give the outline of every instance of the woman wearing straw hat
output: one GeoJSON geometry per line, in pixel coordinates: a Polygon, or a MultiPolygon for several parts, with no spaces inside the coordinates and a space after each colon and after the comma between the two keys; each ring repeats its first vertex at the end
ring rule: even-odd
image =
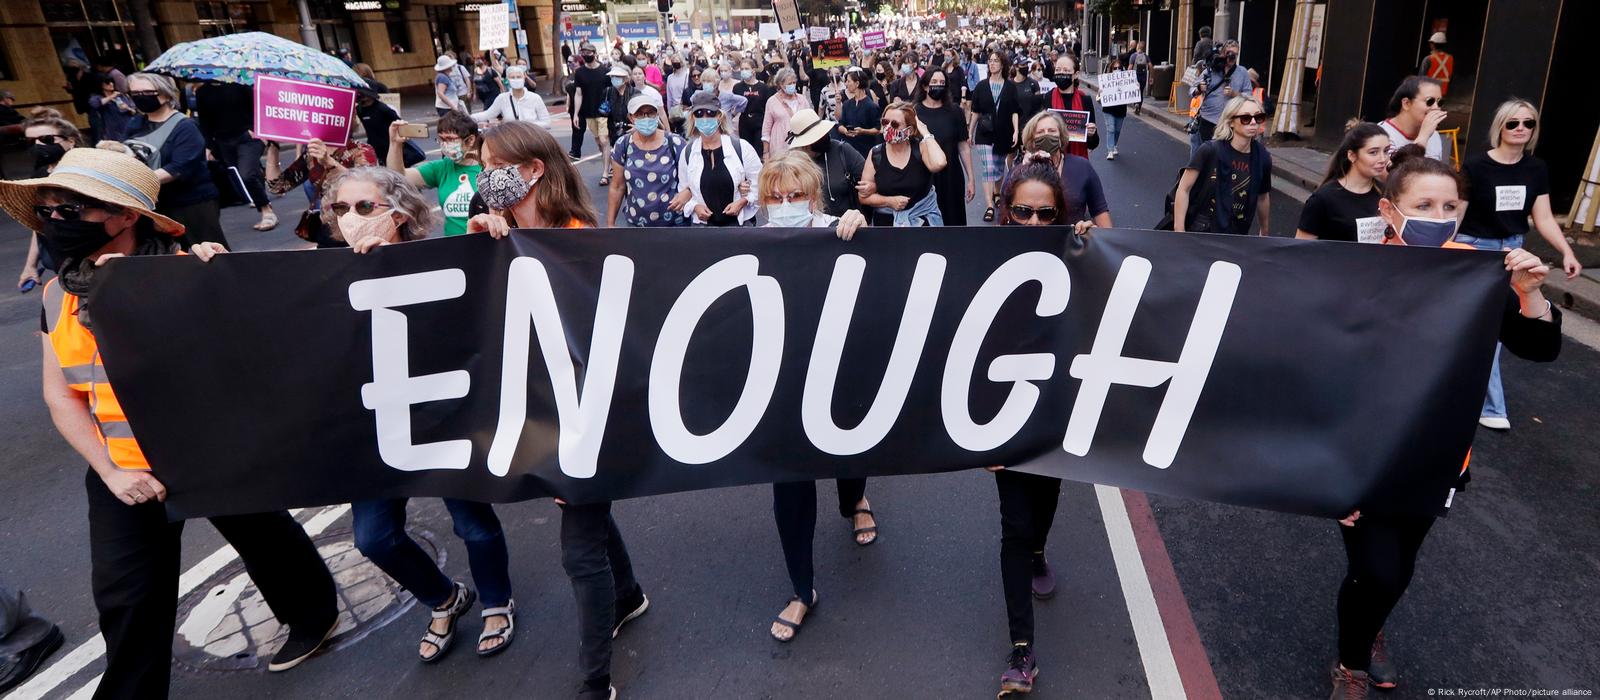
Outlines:
{"type": "MultiPolygon", "coordinates": [[[[55,427],[89,465],[86,478],[93,593],[106,646],[107,667],[94,697],[162,698],[168,694],[183,522],[170,523],[162,504],[167,491],[151,471],[102,368],[88,295],[98,268],[113,257],[175,254],[183,225],[155,211],[160,185],[157,175],[132,156],[99,149],[70,150],[48,177],[0,183],[0,208],[31,230],[38,230],[61,256],[60,276],[44,287],[43,393],[55,427]]],[[[334,632],[338,620],[334,581],[304,530],[286,511],[215,517],[209,520],[240,555],[251,578],[281,622],[291,628],[286,641],[268,665],[268,671],[286,670],[309,658],[334,632]]]]}

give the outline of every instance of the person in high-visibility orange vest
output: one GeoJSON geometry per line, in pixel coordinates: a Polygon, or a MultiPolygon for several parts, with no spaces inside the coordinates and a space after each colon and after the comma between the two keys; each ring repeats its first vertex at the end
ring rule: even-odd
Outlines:
{"type": "MultiPolygon", "coordinates": [[[[1365,698],[1370,687],[1394,688],[1399,678],[1382,633],[1386,620],[1410,584],[1419,551],[1436,519],[1434,515],[1381,512],[1370,503],[1358,503],[1350,514],[1339,521],[1347,558],[1347,572],[1336,595],[1338,663],[1332,668],[1333,700],[1365,698]]],[[[1409,143],[1395,152],[1377,209],[1386,227],[1385,244],[1468,249],[1472,247],[1454,241],[1470,196],[1465,178],[1449,165],[1427,156],[1424,147],[1409,143]]],[[[1540,291],[1550,269],[1535,255],[1520,247],[1506,252],[1502,260],[1510,281],[1497,325],[1505,350],[1536,363],[1556,360],[1561,346],[1561,313],[1540,291]]],[[[1409,469],[1459,469],[1457,486],[1440,506],[1446,509],[1469,480],[1468,464],[1450,462],[1408,465],[1409,469]]],[[[1374,501],[1382,501],[1382,494],[1373,494],[1374,501]]]]}
{"type": "MultiPolygon", "coordinates": [[[[168,493],[140,448],[131,425],[109,381],[97,343],[88,295],[99,267],[112,257],[175,254],[184,226],[155,212],[160,183],[154,172],[129,154],[79,147],[68,152],[47,177],[0,183],[0,207],[30,231],[38,231],[59,263],[60,276],[44,285],[42,318],[43,394],[55,427],[88,465],[84,486],[87,490],[92,588],[108,663],[94,695],[98,698],[156,698],[168,696],[183,522],[170,522],[162,502],[168,493]]],[[[314,654],[332,634],[339,622],[334,581],[304,529],[286,512],[211,517],[210,521],[236,551],[279,622],[290,628],[287,640],[268,664],[268,671],[287,670],[314,654]]]]}
{"type": "Polygon", "coordinates": [[[1448,95],[1451,79],[1454,72],[1454,60],[1452,55],[1446,51],[1446,35],[1443,31],[1433,33],[1429,40],[1430,48],[1430,53],[1424,57],[1419,74],[1439,81],[1442,85],[1442,95],[1448,95]]]}

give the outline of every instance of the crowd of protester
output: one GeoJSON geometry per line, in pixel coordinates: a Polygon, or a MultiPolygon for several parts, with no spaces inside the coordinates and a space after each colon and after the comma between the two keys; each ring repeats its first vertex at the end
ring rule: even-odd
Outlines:
{"type": "MultiPolygon", "coordinates": [[[[777,226],[850,240],[880,227],[965,226],[968,203],[981,196],[984,224],[1072,226],[1080,237],[1114,224],[1092,153],[1115,161],[1127,105],[1105,106],[1080,86],[1076,34],[1062,30],[1034,34],[977,26],[938,32],[893,31],[885,49],[865,50],[854,33],[849,66],[819,66],[803,42],[578,45],[570,55],[570,149],[546,131],[553,118],[523,65],[440,56],[434,83],[438,158],[426,158],[405,120],[376,98],[387,90],[367,68],[356,111],[367,138],[339,148],[318,141],[297,145],[287,167],[279,144],[254,140],[238,111],[239,86],[202,84],[188,116],[178,84],[166,75],[103,73],[88,101],[98,145],[58,113],[39,109],[23,125],[37,164],[36,179],[0,184],[5,211],[36,233],[19,282],[37,285],[46,267],[57,274],[45,287],[44,389],[56,428],[87,462],[95,593],[109,660],[99,696],[156,697],[166,693],[181,524],[165,522],[162,486],[150,472],[100,371],[85,294],[107,256],[190,253],[207,262],[228,251],[208,158],[238,167],[265,231],[278,224],[270,199],[301,187],[309,202],[295,233],[320,248],[350,247],[356,255],[433,236],[506,235],[514,228],[777,226]],[[575,164],[588,137],[601,155],[605,203],[593,202],[575,164]],[[1063,113],[1087,112],[1086,131],[1073,134],[1063,113]]],[[[1399,85],[1382,124],[1353,123],[1294,228],[1302,239],[1503,250],[1510,275],[1501,338],[1507,351],[1548,362],[1560,346],[1560,314],[1540,292],[1547,267],[1521,246],[1530,226],[1560,252],[1566,276],[1581,270],[1550,212],[1548,172],[1536,155],[1539,111],[1525,100],[1508,101],[1493,117],[1488,150],[1469,156],[1462,173],[1444,163],[1439,138],[1441,84],[1414,76],[1399,85]]],[[[1229,40],[1196,55],[1191,150],[1157,227],[1179,232],[1271,235],[1272,159],[1263,138],[1268,112],[1229,40]]],[[[517,632],[508,547],[493,506],[446,498],[456,533],[466,543],[473,585],[449,579],[405,532],[406,501],[397,499],[352,504],[358,549],[431,610],[417,655],[436,663],[453,647],[456,622],[481,601],[480,657],[502,653],[517,632]]],[[[1398,682],[1381,629],[1408,584],[1431,518],[1362,517],[1358,510],[1340,522],[1350,567],[1339,589],[1334,698],[1398,682]]],[[[562,506],[561,546],[580,609],[580,698],[616,697],[610,673],[611,639],[649,606],[608,503],[562,506]]],[[[282,513],[213,519],[291,633],[271,669],[289,669],[314,653],[333,631],[333,583],[301,530],[282,513]]],[[[1045,548],[1060,489],[1059,480],[994,467],[1001,521],[1000,570],[1011,640],[1000,679],[1001,692],[1027,693],[1039,674],[1031,607],[1057,591],[1045,548]]],[[[773,514],[792,588],[769,633],[780,643],[795,638],[818,601],[811,555],[818,507],[814,481],[773,485],[773,514]]],[[[837,509],[862,547],[879,539],[864,479],[840,479],[837,509]]],[[[1497,356],[1481,415],[1486,428],[1509,429],[1497,356]]],[[[1147,73],[1149,58],[1132,43],[1110,63],[1147,73]]]]}

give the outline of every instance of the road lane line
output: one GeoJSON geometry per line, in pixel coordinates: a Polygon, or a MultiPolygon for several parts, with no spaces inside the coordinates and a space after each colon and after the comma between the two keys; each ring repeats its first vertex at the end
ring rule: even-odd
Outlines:
{"type": "MultiPolygon", "coordinates": [[[[105,639],[97,633],[25,683],[4,696],[6,700],[39,700],[105,654],[105,639]]],[[[180,577],[178,595],[180,599],[237,558],[237,553],[231,545],[225,545],[205,558],[180,577]]],[[[348,503],[322,509],[302,526],[309,537],[316,537],[349,511],[348,503]]],[[[70,697],[76,698],[86,692],[92,695],[102,677],[98,675],[70,697]]],[[[290,514],[299,514],[296,509],[290,514]]]]}
{"type": "Polygon", "coordinates": [[[1191,700],[1222,700],[1222,695],[1206,652],[1147,498],[1143,492],[1123,489],[1122,494],[1127,513],[1144,565],[1186,695],[1191,700]]]}
{"type": "Polygon", "coordinates": [[[1114,487],[1096,485],[1095,490],[1110,544],[1116,569],[1134,632],[1152,698],[1156,700],[1182,699],[1187,697],[1140,553],[1120,490],[1114,487]]]}

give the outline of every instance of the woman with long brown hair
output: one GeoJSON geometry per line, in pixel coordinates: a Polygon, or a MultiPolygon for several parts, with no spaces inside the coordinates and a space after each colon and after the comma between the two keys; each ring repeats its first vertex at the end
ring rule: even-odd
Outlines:
{"type": "MultiPolygon", "coordinates": [[[[556,140],[546,130],[524,122],[507,122],[488,129],[483,135],[482,157],[486,170],[479,176],[478,197],[487,210],[470,218],[468,232],[486,232],[498,239],[507,235],[510,228],[588,228],[596,226],[596,214],[578,172],[556,140]]],[[[569,504],[557,499],[561,512],[561,540],[563,567],[571,580],[579,610],[580,632],[580,665],[584,678],[577,697],[599,700],[617,697],[609,676],[612,642],[624,624],[647,611],[649,602],[634,576],[629,557],[619,529],[611,513],[611,503],[569,504]]]]}

